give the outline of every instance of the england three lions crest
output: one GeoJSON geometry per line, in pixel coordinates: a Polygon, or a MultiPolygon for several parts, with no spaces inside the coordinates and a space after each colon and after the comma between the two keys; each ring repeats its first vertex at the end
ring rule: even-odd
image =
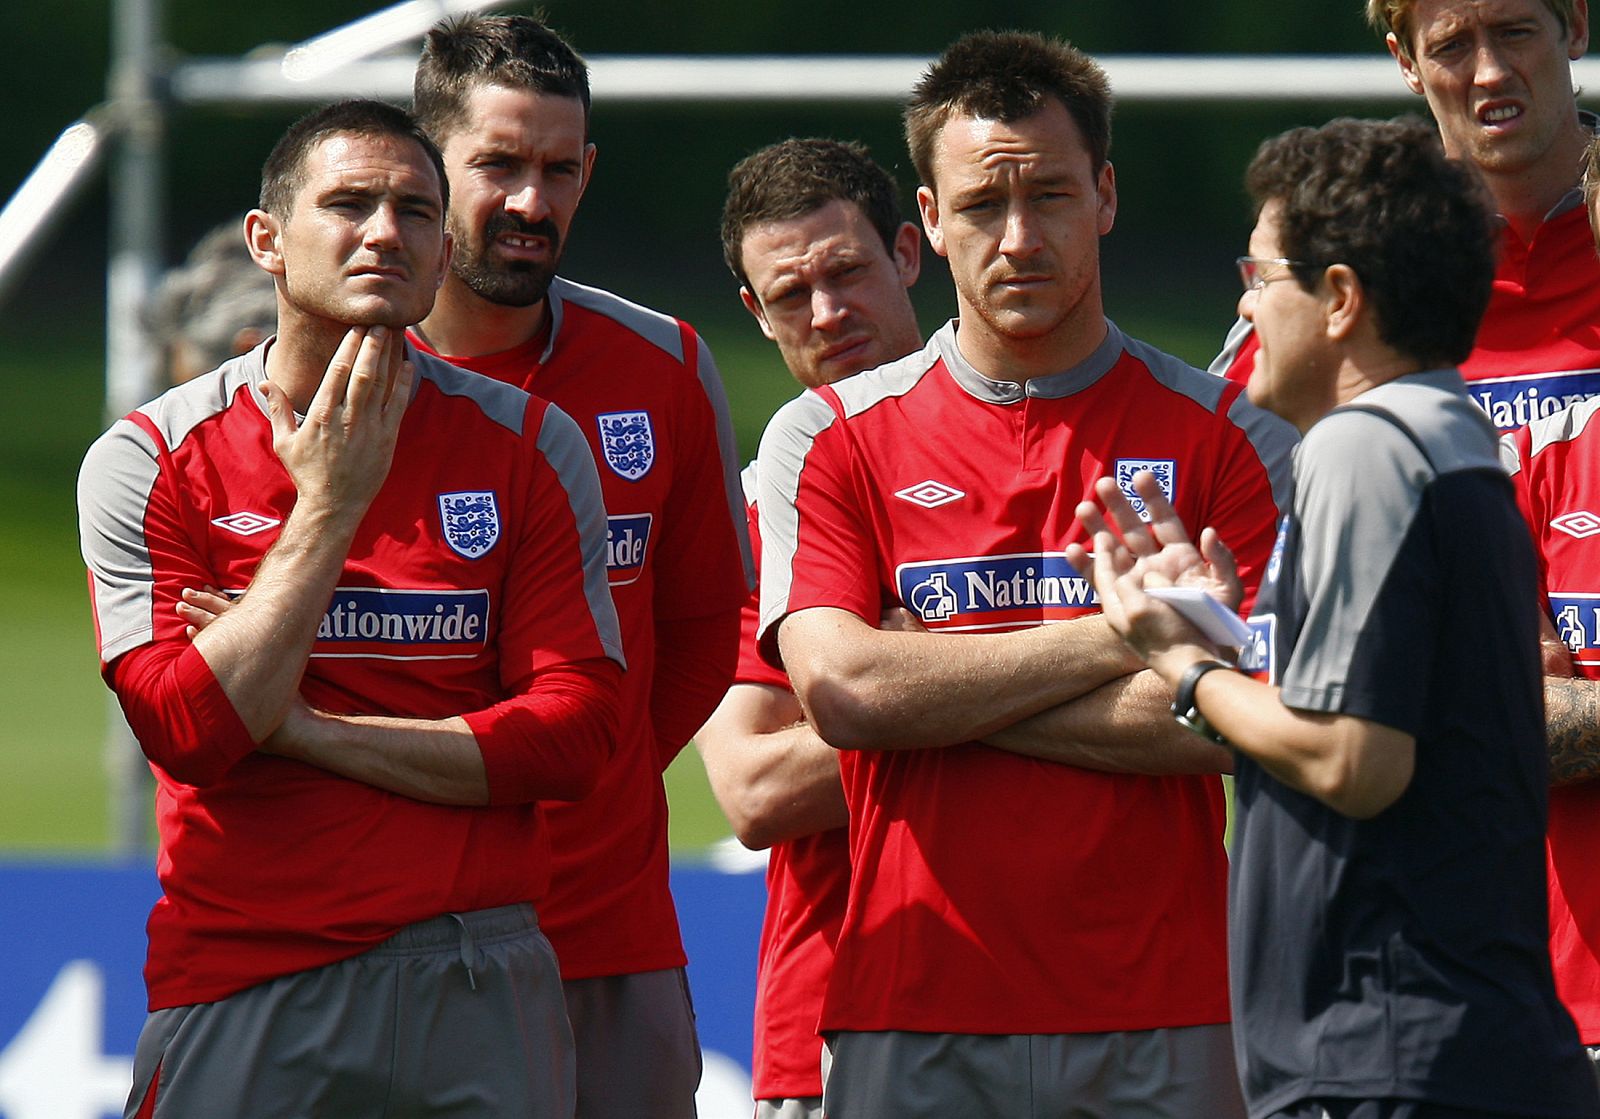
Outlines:
{"type": "Polygon", "coordinates": [[[468,559],[475,560],[488,553],[498,541],[501,529],[496,498],[492,491],[464,491],[438,495],[444,538],[453,551],[468,559]]]}
{"type": "Polygon", "coordinates": [[[653,429],[648,413],[643,411],[600,413],[597,418],[604,460],[613,471],[628,481],[637,481],[646,475],[653,467],[655,456],[653,429]]]}
{"type": "Polygon", "coordinates": [[[1132,483],[1134,476],[1141,471],[1149,471],[1156,476],[1162,492],[1169,502],[1174,501],[1176,464],[1174,460],[1130,459],[1116,459],[1115,464],[1115,478],[1119,488],[1141,520],[1149,521],[1151,517],[1142,498],[1136,492],[1132,483]]]}

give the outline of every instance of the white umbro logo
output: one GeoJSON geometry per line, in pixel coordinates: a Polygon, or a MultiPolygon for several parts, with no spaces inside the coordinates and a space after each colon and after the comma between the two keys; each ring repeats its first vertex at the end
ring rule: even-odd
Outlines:
{"type": "Polygon", "coordinates": [[[1587,511],[1581,510],[1565,514],[1552,520],[1550,526],[1575,538],[1582,539],[1600,533],[1600,516],[1587,511]]]}
{"type": "Polygon", "coordinates": [[[927,509],[933,509],[963,498],[967,495],[960,490],[930,479],[895,492],[894,496],[927,509]]]}
{"type": "Polygon", "coordinates": [[[275,527],[281,524],[281,520],[254,513],[242,512],[215,519],[211,523],[226,530],[242,536],[250,536],[275,527]]]}

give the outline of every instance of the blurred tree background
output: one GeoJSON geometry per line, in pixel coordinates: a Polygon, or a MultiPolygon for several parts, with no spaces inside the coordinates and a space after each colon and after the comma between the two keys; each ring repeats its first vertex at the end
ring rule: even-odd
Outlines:
{"type": "MultiPolygon", "coordinates": [[[[102,426],[100,387],[109,188],[103,175],[70,209],[0,309],[0,382],[10,434],[0,444],[0,579],[9,590],[0,609],[0,846],[95,847],[104,843],[99,732],[102,703],[75,539],[72,482],[80,453],[102,426]]],[[[562,272],[695,321],[719,355],[746,457],[771,409],[793,392],[776,358],[739,307],[715,238],[726,172],[744,153],[789,135],[860,138],[899,176],[909,216],[914,178],[903,150],[895,105],[607,105],[602,93],[591,122],[600,157],[562,272]]],[[[549,0],[545,16],[585,54],[880,53],[931,57],[965,31],[987,27],[1029,28],[1068,38],[1093,54],[1381,53],[1382,47],[1362,22],[1360,0],[1273,7],[1228,0],[1147,0],[1134,4],[1057,0],[881,0],[869,10],[848,0],[755,4],[700,0],[659,5],[625,0],[549,0]]],[[[1259,140],[1293,124],[1319,122],[1354,107],[1336,104],[1125,105],[1117,113],[1113,148],[1120,198],[1117,226],[1103,246],[1108,311],[1121,325],[1199,365],[1208,361],[1232,320],[1237,285],[1231,264],[1251,225],[1240,183],[1242,169],[1259,140]]],[[[0,83],[7,139],[0,156],[0,199],[8,198],[61,130],[106,95],[112,13],[109,0],[10,5],[6,28],[14,35],[0,83]]],[[[174,110],[168,136],[165,262],[176,263],[204,230],[254,204],[260,163],[276,137],[306,105],[174,110]]],[[[165,37],[176,56],[238,56],[264,44],[297,42],[374,11],[372,0],[281,0],[269,6],[166,0],[165,37]]],[[[947,274],[930,258],[916,299],[929,330],[951,313],[947,274]]],[[[717,833],[716,821],[677,837],[692,844],[717,833]]],[[[1394,111],[1409,107],[1397,75],[1394,111]]]]}

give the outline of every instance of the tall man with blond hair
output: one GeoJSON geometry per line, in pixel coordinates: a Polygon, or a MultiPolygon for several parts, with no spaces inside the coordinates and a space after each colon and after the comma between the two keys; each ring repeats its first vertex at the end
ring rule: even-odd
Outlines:
{"type": "MultiPolygon", "coordinates": [[[[1447,154],[1474,167],[1498,214],[1496,275],[1492,295],[1470,353],[1460,367],[1473,398],[1502,432],[1514,429],[1600,391],[1600,269],[1590,237],[1580,191],[1581,161],[1597,121],[1577,108],[1569,63],[1586,53],[1590,29],[1586,0],[1367,0],[1367,18],[1385,42],[1408,89],[1426,99],[1447,154]]],[[[1241,318],[1211,369],[1241,382],[1248,379],[1258,341],[1252,328],[1241,318]]]]}
{"type": "Polygon", "coordinates": [[[1272,479],[1286,452],[1281,426],[1240,399],[1240,390],[1128,337],[1104,316],[1098,246],[1116,218],[1108,80],[1092,60],[1068,44],[1025,33],[976,33],[954,43],[920,80],[905,114],[925,234],[950,266],[960,315],[911,356],[801,396],[774,417],[760,447],[764,555],[760,643],[764,657],[787,669],[809,723],[838,750],[849,819],[852,885],[820,1021],[833,1064],[823,1087],[829,1117],[1035,1114],[1239,1115],[1225,999],[1222,750],[1183,732],[1167,715],[1171,694],[1116,641],[1062,550],[1083,535],[1073,511],[1099,474],[1159,470],[1177,503],[1200,521],[1236,529],[1240,560],[1253,579],[1266,560],[1276,516],[1272,479]]]}

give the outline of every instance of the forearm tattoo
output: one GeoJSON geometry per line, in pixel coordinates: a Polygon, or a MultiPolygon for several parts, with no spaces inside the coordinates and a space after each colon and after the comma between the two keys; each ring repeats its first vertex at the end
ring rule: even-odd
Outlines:
{"type": "Polygon", "coordinates": [[[1600,687],[1593,681],[1547,677],[1545,681],[1546,722],[1551,784],[1562,785],[1600,777],[1600,687]]]}

